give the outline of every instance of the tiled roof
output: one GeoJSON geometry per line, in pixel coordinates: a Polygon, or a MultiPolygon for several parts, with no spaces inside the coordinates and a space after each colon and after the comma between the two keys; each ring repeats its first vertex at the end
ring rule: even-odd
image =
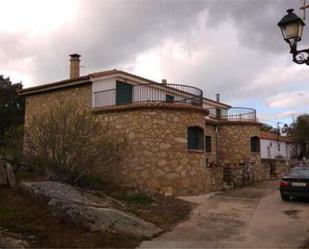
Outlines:
{"type": "Polygon", "coordinates": [[[34,93],[39,92],[49,91],[57,88],[61,88],[68,87],[72,85],[76,85],[80,83],[80,84],[85,83],[90,83],[90,78],[87,74],[86,76],[82,76],[78,78],[72,79],[68,79],[51,83],[49,83],[37,86],[26,88],[19,91],[19,95],[26,95],[34,93]]]}
{"type": "MultiPolygon", "coordinates": [[[[70,86],[75,85],[79,83],[81,84],[84,83],[90,83],[91,78],[110,76],[114,75],[119,74],[126,76],[135,78],[140,80],[150,82],[148,83],[161,84],[159,83],[151,80],[140,76],[123,71],[116,69],[111,69],[113,70],[109,70],[91,73],[87,75],[74,79],[68,79],[51,83],[41,85],[33,87],[26,88],[19,91],[20,96],[21,95],[26,95],[35,93],[39,92],[43,92],[61,88],[64,88],[70,86]]],[[[228,108],[232,106],[207,98],[202,98],[206,101],[207,101],[221,105],[228,108]]]]}
{"type": "Polygon", "coordinates": [[[261,139],[276,140],[276,141],[278,140],[284,142],[293,142],[293,139],[291,137],[283,136],[279,135],[278,137],[278,134],[274,132],[262,131],[261,130],[260,137],[261,139]]]}

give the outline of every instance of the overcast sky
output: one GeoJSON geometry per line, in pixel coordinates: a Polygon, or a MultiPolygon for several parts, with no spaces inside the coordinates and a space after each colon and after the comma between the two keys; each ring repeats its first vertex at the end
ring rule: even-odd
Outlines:
{"type": "MultiPolygon", "coordinates": [[[[82,74],[116,68],[124,70],[158,81],[165,77],[169,82],[193,85],[202,88],[206,97],[214,98],[216,93],[220,93],[222,101],[235,106],[249,106],[257,109],[260,120],[275,125],[276,121],[291,122],[293,114],[309,112],[309,67],[292,63],[288,45],[283,40],[277,24],[288,8],[294,8],[300,17],[300,0],[278,1],[169,1],[136,1],[78,0],[19,0],[0,0],[0,74],[11,77],[14,82],[21,81],[27,87],[38,85],[68,78],[68,54],[77,53],[82,55],[82,74]]],[[[307,26],[300,47],[309,47],[309,34],[307,26]]]]}

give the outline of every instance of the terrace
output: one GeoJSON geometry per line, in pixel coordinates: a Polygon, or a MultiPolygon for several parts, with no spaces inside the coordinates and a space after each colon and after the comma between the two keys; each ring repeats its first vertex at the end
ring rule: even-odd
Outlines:
{"type": "Polygon", "coordinates": [[[223,121],[240,121],[253,122],[257,122],[256,114],[256,110],[252,108],[242,107],[232,107],[228,109],[223,109],[211,108],[207,109],[209,112],[209,117],[215,119],[223,121]]]}
{"type": "Polygon", "coordinates": [[[202,107],[203,103],[203,92],[199,89],[191,86],[176,84],[159,84],[155,83],[147,84],[141,84],[135,85],[117,81],[116,84],[116,88],[110,89],[94,92],[94,107],[109,107],[113,106],[126,105],[138,103],[165,103],[182,104],[202,107]]]}
{"type": "MultiPolygon", "coordinates": [[[[186,85],[178,84],[157,83],[141,84],[131,84],[120,81],[116,81],[113,89],[106,89],[94,92],[94,100],[93,104],[94,108],[108,107],[144,104],[155,104],[160,103],[191,106],[203,108],[203,91],[198,88],[186,85]]],[[[209,112],[208,118],[225,121],[239,121],[256,122],[256,110],[251,108],[241,107],[233,107],[229,108],[206,108],[209,112]]]]}

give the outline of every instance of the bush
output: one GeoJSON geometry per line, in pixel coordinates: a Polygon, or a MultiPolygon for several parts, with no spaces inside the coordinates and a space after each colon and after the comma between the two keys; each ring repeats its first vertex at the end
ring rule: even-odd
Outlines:
{"type": "Polygon", "coordinates": [[[0,157],[5,160],[10,162],[15,165],[21,162],[22,161],[22,157],[23,137],[23,126],[14,127],[16,126],[12,126],[4,133],[3,140],[3,141],[0,148],[0,157]]]}
{"type": "Polygon", "coordinates": [[[47,175],[49,179],[62,181],[74,184],[78,184],[80,180],[88,177],[95,176],[97,167],[104,167],[114,163],[120,159],[121,151],[125,144],[124,139],[120,142],[112,137],[109,132],[109,127],[104,125],[96,120],[95,116],[86,111],[80,111],[74,104],[62,104],[60,103],[43,114],[38,117],[33,117],[27,125],[25,129],[25,157],[28,165],[31,165],[35,171],[47,175]]]}

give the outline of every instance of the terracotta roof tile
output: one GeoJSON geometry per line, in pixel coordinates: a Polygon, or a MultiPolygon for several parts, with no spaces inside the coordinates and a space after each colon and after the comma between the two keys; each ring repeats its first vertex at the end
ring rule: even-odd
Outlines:
{"type": "Polygon", "coordinates": [[[283,136],[279,135],[278,137],[278,134],[274,132],[265,131],[261,131],[260,136],[261,139],[276,140],[280,139],[279,140],[279,141],[286,142],[293,142],[293,138],[291,137],[283,136]]]}

